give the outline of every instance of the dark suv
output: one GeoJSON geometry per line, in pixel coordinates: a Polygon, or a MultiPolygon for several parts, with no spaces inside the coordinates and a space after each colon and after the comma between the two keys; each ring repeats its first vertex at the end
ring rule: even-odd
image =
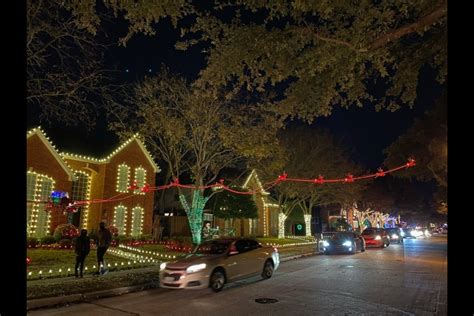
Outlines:
{"type": "Polygon", "coordinates": [[[391,243],[399,243],[399,244],[403,243],[403,236],[401,228],[396,227],[394,228],[385,228],[385,230],[387,233],[391,243]]]}

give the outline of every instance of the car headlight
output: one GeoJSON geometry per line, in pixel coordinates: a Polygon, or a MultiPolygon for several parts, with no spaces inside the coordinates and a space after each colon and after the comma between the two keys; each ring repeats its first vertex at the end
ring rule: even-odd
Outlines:
{"type": "Polygon", "coordinates": [[[392,237],[392,239],[398,239],[398,235],[394,234],[390,237],[392,237]]]}
{"type": "Polygon", "coordinates": [[[375,240],[381,240],[381,236],[377,235],[375,238],[375,240]]]}
{"type": "Polygon", "coordinates": [[[323,241],[323,245],[324,247],[328,247],[329,245],[330,244],[326,241],[323,241]]]}
{"type": "Polygon", "coordinates": [[[402,237],[405,236],[405,234],[402,230],[400,234],[402,237]]]}
{"type": "Polygon", "coordinates": [[[190,266],[186,269],[186,273],[191,274],[189,273],[194,273],[202,270],[206,268],[206,264],[204,263],[200,264],[190,266]]]}
{"type": "Polygon", "coordinates": [[[166,267],[166,262],[164,262],[160,264],[160,271],[164,270],[166,267]]]}
{"type": "Polygon", "coordinates": [[[345,246],[350,247],[352,246],[352,242],[350,241],[346,241],[342,244],[345,246]]]}

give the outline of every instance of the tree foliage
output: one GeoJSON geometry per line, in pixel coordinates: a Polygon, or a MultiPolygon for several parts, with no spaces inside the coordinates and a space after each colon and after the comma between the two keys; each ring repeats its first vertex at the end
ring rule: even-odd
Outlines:
{"type": "Polygon", "coordinates": [[[393,175],[405,179],[414,179],[425,182],[434,181],[438,184],[438,191],[435,196],[440,209],[443,213],[447,207],[447,153],[448,149],[447,134],[447,94],[444,94],[437,103],[433,110],[426,113],[425,117],[417,120],[414,123],[407,131],[388,147],[383,151],[387,156],[385,160],[385,164],[390,167],[394,166],[405,157],[412,156],[416,159],[417,165],[408,171],[402,171],[393,175]]]}
{"type": "MultiPolygon", "coordinates": [[[[277,171],[285,171],[290,178],[316,179],[320,174],[327,178],[344,178],[349,172],[358,175],[363,171],[360,167],[351,162],[350,156],[343,144],[326,131],[305,126],[287,128],[281,131],[278,137],[281,150],[269,160],[265,160],[259,166],[262,177],[265,181],[276,178],[277,171]]],[[[320,185],[309,183],[283,182],[271,189],[277,194],[280,205],[284,205],[283,211],[288,215],[298,204],[305,214],[311,214],[312,208],[318,206],[352,204],[358,197],[365,184],[361,182],[346,184],[339,183],[335,184],[327,183],[320,185]]]]}
{"type": "MultiPolygon", "coordinates": [[[[436,69],[439,81],[443,82],[447,75],[447,0],[407,1],[403,0],[321,1],[271,1],[243,0],[231,2],[215,0],[214,5],[184,1],[134,2],[123,0],[102,0],[117,15],[122,15],[129,21],[129,30],[123,39],[123,44],[136,33],[154,34],[156,23],[168,16],[182,31],[182,40],[175,47],[185,49],[198,43],[204,43],[208,64],[201,72],[197,84],[207,87],[233,87],[235,92],[244,89],[257,93],[273,89],[280,95],[273,100],[273,104],[283,117],[297,117],[310,121],[317,116],[329,116],[335,104],[346,106],[354,105],[361,106],[368,100],[379,109],[395,110],[402,105],[413,106],[416,98],[419,74],[422,67],[428,65],[436,69]]],[[[77,5],[72,8],[84,27],[94,28],[98,23],[93,11],[86,5],[77,5]]]]}
{"type": "Polygon", "coordinates": [[[216,194],[209,200],[208,205],[213,211],[214,216],[225,219],[258,218],[258,209],[252,196],[251,195],[238,194],[223,190],[216,194]]]}
{"type": "Polygon", "coordinates": [[[55,121],[70,125],[82,124],[83,126],[91,128],[95,125],[95,120],[100,102],[107,94],[106,76],[101,61],[103,52],[105,48],[94,36],[80,25],[63,1],[55,0],[48,1],[34,0],[27,0],[27,36],[26,41],[27,61],[27,96],[28,110],[39,114],[40,121],[47,122],[55,121]]]}

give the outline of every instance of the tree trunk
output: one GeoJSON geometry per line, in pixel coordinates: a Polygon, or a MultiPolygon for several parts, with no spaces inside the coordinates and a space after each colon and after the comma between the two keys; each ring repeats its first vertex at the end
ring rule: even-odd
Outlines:
{"type": "Polygon", "coordinates": [[[201,190],[194,190],[191,207],[187,202],[183,194],[179,196],[180,201],[185,210],[187,214],[189,224],[192,236],[193,244],[197,245],[201,244],[202,234],[203,212],[206,203],[209,197],[204,197],[201,190]]]}

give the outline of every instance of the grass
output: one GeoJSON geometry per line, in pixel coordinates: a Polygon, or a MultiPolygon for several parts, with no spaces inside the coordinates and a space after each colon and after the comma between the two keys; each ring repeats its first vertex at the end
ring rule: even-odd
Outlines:
{"type": "MultiPolygon", "coordinates": [[[[28,267],[28,280],[32,280],[42,278],[61,277],[65,277],[69,275],[74,275],[75,260],[76,256],[73,250],[27,249],[27,256],[32,260],[28,267]],[[58,272],[60,268],[62,272],[58,272]],[[38,273],[42,270],[42,274],[38,273]]],[[[104,258],[106,263],[112,266],[108,269],[111,271],[121,270],[146,266],[150,266],[150,263],[133,263],[133,260],[128,259],[116,256],[108,252],[104,258]]],[[[84,267],[88,269],[83,271],[86,274],[91,274],[97,270],[97,258],[96,250],[92,248],[84,263],[84,267]],[[96,268],[93,268],[94,264],[96,268]]]]}
{"type": "Polygon", "coordinates": [[[297,243],[302,243],[306,242],[313,241],[312,236],[311,239],[303,236],[300,237],[302,238],[283,238],[281,239],[273,237],[261,237],[257,238],[258,241],[263,244],[268,243],[280,245],[283,245],[297,243]]]}

